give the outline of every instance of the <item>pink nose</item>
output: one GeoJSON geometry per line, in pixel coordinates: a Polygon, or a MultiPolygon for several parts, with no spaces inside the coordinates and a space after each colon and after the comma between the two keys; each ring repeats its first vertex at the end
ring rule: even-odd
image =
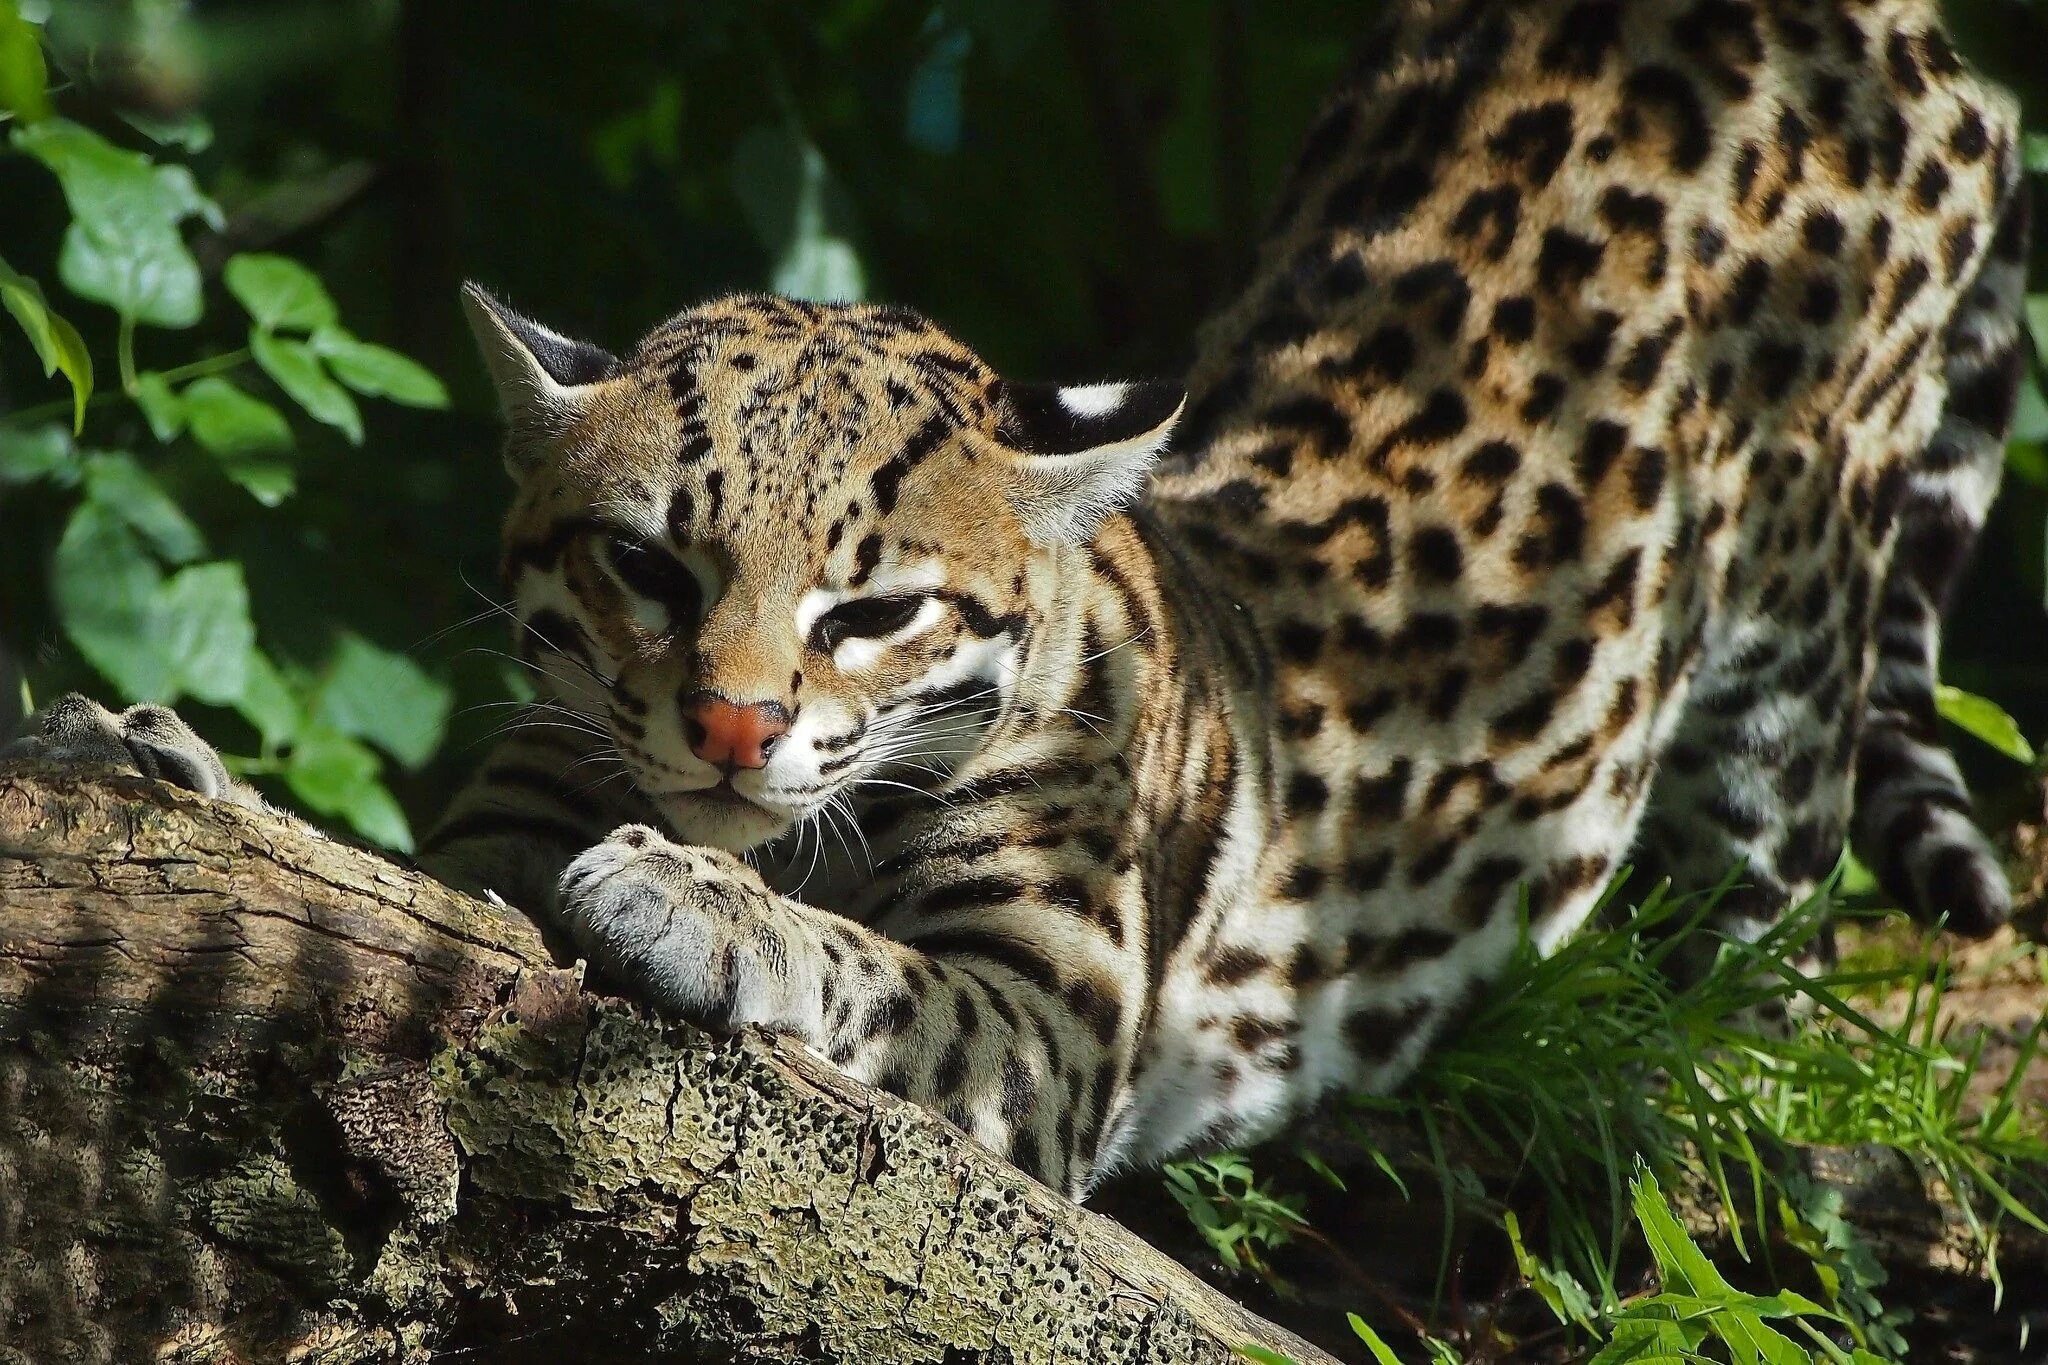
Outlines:
{"type": "Polygon", "coordinates": [[[738,768],[763,769],[775,744],[790,728],[789,712],[782,704],[773,701],[738,704],[715,695],[699,692],[685,699],[682,709],[684,731],[694,755],[728,772],[738,768]]]}

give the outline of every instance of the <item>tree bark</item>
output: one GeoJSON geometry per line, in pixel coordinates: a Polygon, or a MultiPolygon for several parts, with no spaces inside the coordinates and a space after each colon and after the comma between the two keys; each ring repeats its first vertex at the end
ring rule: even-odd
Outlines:
{"type": "MultiPolygon", "coordinates": [[[[221,805],[143,778],[23,765],[0,769],[0,1363],[79,1361],[691,1360],[1225,1362],[1242,1343],[1323,1365],[1334,1357],[1239,1305],[1118,1223],[1074,1207],[921,1109],[853,1082],[789,1041],[753,1033],[724,1041],[584,990],[530,921],[279,818],[221,805]]],[[[1334,1265],[1306,1244],[1286,1258],[1303,1300],[1253,1299],[1328,1350],[1356,1357],[1342,1310],[1426,1310],[1441,1206],[1418,1186],[1415,1200],[1361,1199],[1326,1226],[1334,1265]]],[[[1957,1303],[1984,1283],[1975,1242],[1948,1193],[1894,1153],[1796,1153],[1810,1177],[1830,1185],[1911,1300],[1957,1303]]],[[[1201,1243],[1147,1177],[1106,1191],[1103,1207],[1191,1265],[1206,1260],[1201,1243]]],[[[2048,1283],[2048,1239],[2009,1222],[2001,1253],[2010,1286],[2048,1283]]],[[[1434,1163],[1413,1135],[1387,1130],[1374,1140],[1417,1183],[1434,1163]]],[[[1710,1191],[1672,1190],[1701,1235],[1713,1239],[1710,1191]]]]}
{"type": "Polygon", "coordinates": [[[574,971],[557,968],[532,922],[275,817],[240,811],[146,779],[20,765],[0,771],[0,1361],[648,1360],[1223,1362],[1244,1342],[1314,1363],[1331,1357],[1241,1308],[1114,1223],[1071,1205],[921,1109],[854,1083],[786,1040],[751,1034],[723,1041],[583,990],[574,971]]]}

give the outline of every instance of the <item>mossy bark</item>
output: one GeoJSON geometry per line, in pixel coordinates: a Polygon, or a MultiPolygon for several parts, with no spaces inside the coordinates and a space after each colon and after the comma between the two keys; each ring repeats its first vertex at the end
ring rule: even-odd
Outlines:
{"type": "MultiPolygon", "coordinates": [[[[1332,1358],[1234,1303],[1118,1224],[1073,1207],[918,1108],[857,1085],[784,1039],[716,1039],[583,989],[527,920],[281,819],[219,805],[144,779],[23,766],[0,770],[0,1365],[77,1361],[694,1360],[1223,1362],[1247,1342],[1311,1363],[1332,1358]]],[[[1810,1177],[1839,1190],[1882,1261],[1931,1304],[1983,1282],[1973,1237],[1940,1187],[1885,1153],[1803,1153],[1810,1177]]],[[[1304,1301],[1255,1300],[1328,1348],[1355,1356],[1341,1310],[1374,1307],[1356,1272],[1397,1295],[1414,1276],[1424,1296],[1439,1239],[1434,1199],[1356,1199],[1330,1231],[1345,1252],[1344,1274],[1305,1255],[1290,1268],[1304,1301]]],[[[1107,1191],[1105,1207],[1195,1264],[1204,1250],[1150,1179],[1107,1191]]],[[[2009,1226],[2002,1259],[2015,1292],[2048,1276],[2048,1239],[2009,1226]]],[[[1433,1163],[1390,1131],[1377,1144],[1419,1180],[1433,1163]]],[[[1709,1193],[1678,1190],[1703,1235],[1712,1235],[1709,1193]]]]}
{"type": "Polygon", "coordinates": [[[278,819],[212,803],[145,779],[21,766],[0,772],[0,1361],[483,1360],[496,1362],[593,1360],[1226,1362],[1246,1342],[1309,1362],[1330,1358],[1232,1303],[1123,1229],[1048,1192],[923,1110],[855,1084],[785,1040],[750,1035],[722,1041],[580,989],[527,920],[278,819]]]}

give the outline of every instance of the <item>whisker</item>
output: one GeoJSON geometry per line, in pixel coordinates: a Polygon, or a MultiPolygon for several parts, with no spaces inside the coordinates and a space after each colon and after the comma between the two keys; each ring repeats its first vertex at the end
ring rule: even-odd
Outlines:
{"type": "Polygon", "coordinates": [[[874,872],[872,850],[865,833],[849,806],[843,804],[845,798],[843,793],[834,795],[821,808],[830,818],[851,863],[853,858],[853,851],[847,835],[843,830],[850,830],[854,839],[860,844],[862,858],[870,875],[874,872]]]}
{"type": "Polygon", "coordinates": [[[506,613],[507,609],[497,604],[493,604],[485,610],[464,618],[431,633],[409,646],[406,652],[410,654],[420,653],[430,648],[452,634],[483,622],[494,615],[506,613]]]}
{"type": "Polygon", "coordinates": [[[864,777],[851,784],[857,787],[877,786],[899,788],[917,795],[931,798],[950,810],[955,803],[946,801],[941,793],[918,787],[909,784],[876,777],[864,777]]]}
{"type": "Polygon", "coordinates": [[[1076,667],[1095,662],[1141,641],[1151,635],[1152,627],[1148,625],[1119,643],[1077,660],[1076,667]]]}
{"type": "Polygon", "coordinates": [[[469,581],[465,570],[458,569],[458,581],[485,604],[484,610],[431,633],[413,645],[407,652],[417,652],[432,646],[451,634],[481,622],[494,615],[504,615],[509,619],[518,620],[511,606],[498,600],[469,581]]]}
{"type": "MultiPolygon", "coordinates": [[[[472,654],[479,654],[500,659],[562,685],[600,704],[607,703],[607,695],[582,684],[574,677],[555,673],[538,663],[498,649],[476,646],[464,651],[462,657],[472,654]]],[[[586,677],[607,689],[611,685],[579,662],[564,659],[586,677]]]]}

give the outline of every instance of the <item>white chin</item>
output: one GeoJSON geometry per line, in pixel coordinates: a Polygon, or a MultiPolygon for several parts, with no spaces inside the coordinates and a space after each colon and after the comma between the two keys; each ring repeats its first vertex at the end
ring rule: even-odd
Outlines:
{"type": "Polygon", "coordinates": [[[720,848],[736,854],[777,838],[791,827],[791,820],[752,803],[684,794],[665,797],[660,803],[663,814],[684,843],[720,848]]]}

